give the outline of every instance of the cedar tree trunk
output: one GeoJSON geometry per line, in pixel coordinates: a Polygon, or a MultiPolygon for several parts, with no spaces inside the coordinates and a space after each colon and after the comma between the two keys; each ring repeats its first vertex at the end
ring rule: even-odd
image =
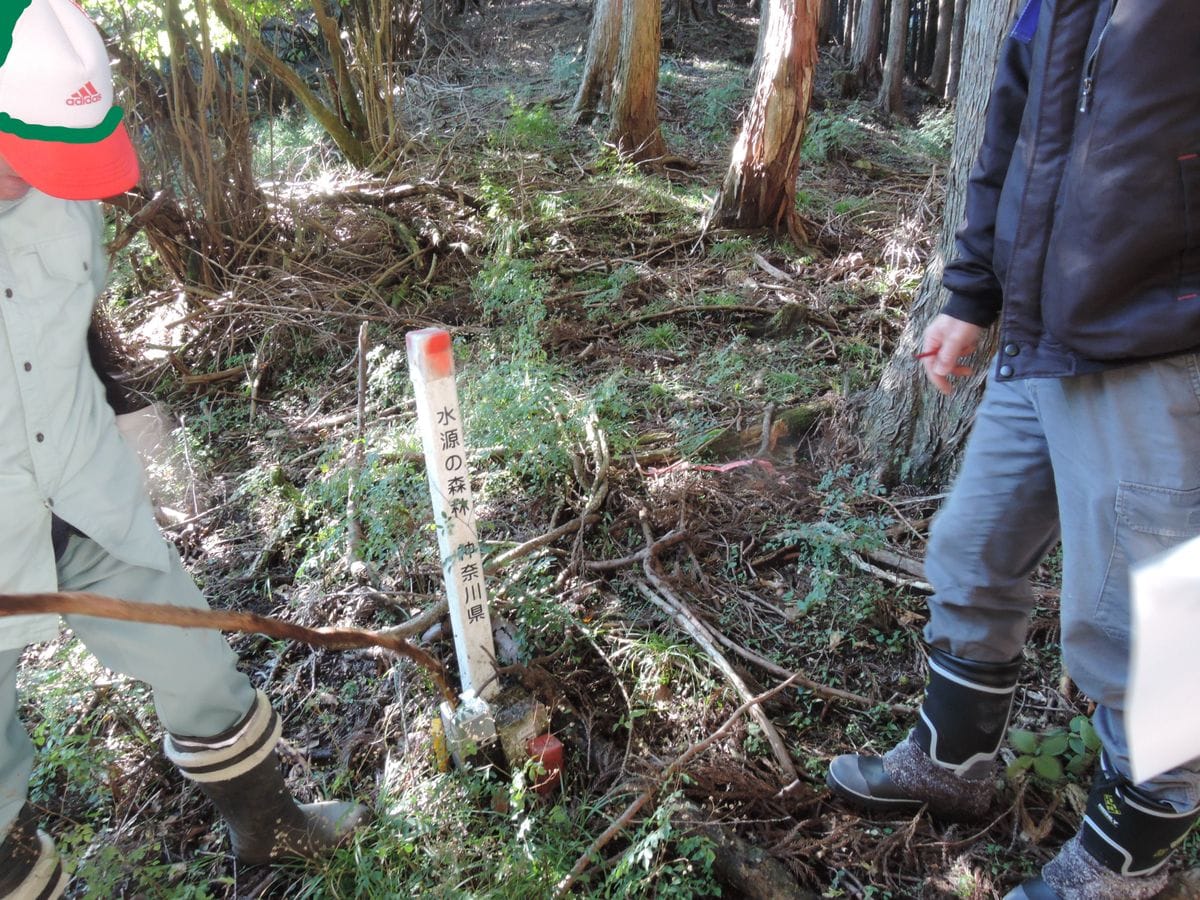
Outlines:
{"type": "Polygon", "coordinates": [[[723,183],[709,215],[709,223],[724,227],[743,228],[769,228],[799,238],[804,237],[795,210],[796,181],[817,60],[817,37],[820,0],[772,0],[755,89],[723,183]]]}
{"type": "Polygon", "coordinates": [[[929,84],[932,91],[937,97],[944,97],[948,78],[951,42],[956,14],[954,0],[940,0],[938,16],[939,20],[932,67],[929,78],[929,84]]]}
{"type": "Polygon", "coordinates": [[[888,42],[880,90],[876,103],[880,110],[888,115],[903,114],[904,110],[902,90],[905,72],[905,53],[908,35],[909,0],[892,0],[888,42]]]}
{"type": "Polygon", "coordinates": [[[580,85],[572,110],[578,124],[588,124],[595,114],[605,112],[610,104],[618,54],[621,26],[622,0],[596,0],[593,10],[586,57],[580,85]]]}
{"type": "Polygon", "coordinates": [[[651,161],[665,156],[666,148],[660,129],[657,107],[657,88],[661,42],[661,0],[622,0],[619,60],[613,94],[612,121],[608,139],[622,155],[636,162],[651,161]]]}
{"type": "Polygon", "coordinates": [[[941,310],[946,300],[940,279],[945,258],[953,253],[954,235],[964,215],[966,183],[983,136],[986,109],[1001,42],[1010,21],[1010,0],[972,0],[965,25],[962,77],[941,237],[912,307],[909,322],[880,381],[868,399],[860,421],[865,453],[881,482],[945,482],[955,468],[982,392],[993,337],[981,348],[976,375],[959,381],[952,396],[947,399],[926,382],[922,366],[914,360],[926,326],[941,310]]]}
{"type": "Polygon", "coordinates": [[[873,82],[878,75],[883,21],[883,0],[861,0],[857,14],[852,44],[851,66],[860,89],[873,82]]]}

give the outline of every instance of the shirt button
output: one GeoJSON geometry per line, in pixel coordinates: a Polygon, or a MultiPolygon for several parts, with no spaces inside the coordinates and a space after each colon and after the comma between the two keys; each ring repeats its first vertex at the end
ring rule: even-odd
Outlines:
{"type": "Polygon", "coordinates": [[[88,271],[89,269],[89,263],[86,261],[83,262],[83,267],[84,271],[88,271]]]}
{"type": "Polygon", "coordinates": [[[13,298],[13,290],[10,288],[5,288],[5,298],[13,298]]]}
{"type": "Polygon", "coordinates": [[[1007,356],[1014,357],[1018,355],[1020,351],[1019,347],[1014,343],[1009,343],[1004,348],[1004,352],[1007,356]]]}
{"type": "Polygon", "coordinates": [[[29,362],[25,362],[23,366],[24,370],[28,372],[32,370],[32,364],[29,362]]]}
{"type": "Polygon", "coordinates": [[[1005,377],[1011,377],[1013,373],[1013,368],[1008,365],[1004,365],[1000,367],[999,372],[1000,376],[1005,377]]]}
{"type": "Polygon", "coordinates": [[[40,443],[44,442],[45,438],[43,433],[40,432],[36,434],[36,440],[40,443]]]}

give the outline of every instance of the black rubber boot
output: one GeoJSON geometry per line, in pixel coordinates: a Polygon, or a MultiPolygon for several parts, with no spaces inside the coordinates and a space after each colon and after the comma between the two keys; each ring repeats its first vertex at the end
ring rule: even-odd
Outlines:
{"type": "Polygon", "coordinates": [[[914,811],[926,805],[938,817],[954,819],[976,819],[988,811],[994,792],[995,761],[1004,736],[1014,698],[1020,659],[998,664],[965,660],[933,647],[929,656],[929,681],[917,724],[902,743],[882,757],[848,754],[831,761],[826,780],[833,793],[861,808],[880,811],[914,811]]]}
{"type": "Polygon", "coordinates": [[[62,866],[53,842],[44,832],[38,830],[33,809],[25,803],[0,843],[0,900],[53,900],[63,895],[69,879],[62,866]]]}
{"type": "Polygon", "coordinates": [[[280,722],[261,691],[244,720],[222,735],[204,739],[169,735],[166,741],[166,753],[213,803],[229,826],[234,853],[244,863],[258,864],[286,858],[313,859],[324,855],[346,841],[370,816],[366,808],[357,803],[332,801],[297,805],[286,786],[275,751],[280,733],[280,722]]]}
{"type": "Polygon", "coordinates": [[[1133,786],[1111,766],[1106,756],[1102,753],[1099,773],[1088,800],[1080,830],[1044,868],[1040,876],[1026,882],[1006,895],[1005,900],[1145,900],[1159,894],[1166,886],[1168,878],[1164,868],[1175,848],[1182,843],[1200,814],[1200,808],[1179,814],[1170,805],[1155,800],[1133,786]]]}

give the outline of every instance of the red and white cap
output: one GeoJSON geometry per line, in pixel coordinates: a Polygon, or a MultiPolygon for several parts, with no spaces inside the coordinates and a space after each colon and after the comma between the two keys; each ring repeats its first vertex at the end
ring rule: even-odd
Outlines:
{"type": "MultiPolygon", "coordinates": [[[[112,75],[107,52],[97,28],[72,0],[16,0],[16,5],[28,4],[11,29],[11,44],[0,66],[0,154],[20,177],[45,194],[72,200],[100,199],[122,193],[135,186],[139,175],[137,156],[121,120],[122,111],[114,105],[112,75]]],[[[0,34],[0,56],[7,36],[0,34]]]]}

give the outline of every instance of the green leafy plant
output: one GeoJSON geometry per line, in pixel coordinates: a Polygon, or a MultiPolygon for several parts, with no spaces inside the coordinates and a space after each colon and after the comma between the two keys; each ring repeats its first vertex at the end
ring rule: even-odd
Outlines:
{"type": "Polygon", "coordinates": [[[1100,748],[1100,740],[1090,720],[1081,714],[1072,719],[1068,729],[1059,729],[1041,734],[1021,729],[1009,729],[1009,740],[1018,755],[1007,768],[1009,778],[1015,778],[1028,771],[1047,781],[1060,782],[1068,775],[1079,776],[1086,770],[1100,748]]]}
{"type": "Polygon", "coordinates": [[[810,117],[801,154],[803,159],[809,162],[823,163],[848,155],[861,155],[861,147],[867,137],[866,129],[850,110],[845,112],[814,112],[810,117]]]}
{"type": "Polygon", "coordinates": [[[514,96],[509,96],[510,109],[508,121],[494,141],[498,144],[520,150],[550,149],[561,141],[559,121],[545,103],[538,103],[530,107],[525,106],[514,96]]]}

